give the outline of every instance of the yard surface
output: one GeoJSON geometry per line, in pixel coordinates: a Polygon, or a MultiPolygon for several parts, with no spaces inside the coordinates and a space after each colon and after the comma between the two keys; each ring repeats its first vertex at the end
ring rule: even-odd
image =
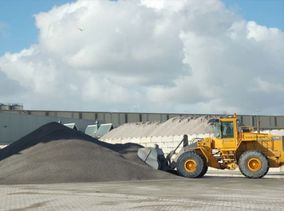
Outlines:
{"type": "Polygon", "coordinates": [[[262,179],[247,179],[237,173],[230,175],[211,172],[203,178],[197,179],[157,180],[129,181],[125,182],[81,183],[45,184],[17,185],[0,185],[0,210],[20,211],[33,210],[284,210],[284,177],[283,173],[270,174],[266,177],[262,179]]]}

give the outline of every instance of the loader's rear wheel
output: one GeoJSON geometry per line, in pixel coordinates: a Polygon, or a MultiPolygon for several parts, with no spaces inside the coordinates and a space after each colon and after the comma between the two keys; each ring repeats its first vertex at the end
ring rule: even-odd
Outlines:
{"type": "Polygon", "coordinates": [[[201,177],[206,173],[207,169],[207,167],[203,160],[199,155],[192,151],[190,151],[182,154],[178,159],[177,164],[177,168],[178,174],[185,177],[196,178],[201,177]]]}
{"type": "Polygon", "coordinates": [[[245,176],[249,178],[260,178],[266,175],[269,169],[269,166],[268,161],[264,155],[260,152],[252,150],[251,150],[243,153],[240,157],[239,162],[238,162],[241,173],[245,176]]]}

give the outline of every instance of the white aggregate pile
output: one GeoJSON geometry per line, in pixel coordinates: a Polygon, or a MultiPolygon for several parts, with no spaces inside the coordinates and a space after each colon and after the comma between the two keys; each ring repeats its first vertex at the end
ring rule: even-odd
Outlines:
{"type": "Polygon", "coordinates": [[[161,123],[156,122],[136,123],[128,123],[121,126],[111,131],[101,138],[105,140],[112,139],[120,138],[139,137],[147,137],[170,136],[178,136],[186,134],[190,135],[193,134],[207,134],[211,132],[208,120],[213,117],[203,116],[201,117],[175,117],[170,119],[165,122],[161,123]]]}

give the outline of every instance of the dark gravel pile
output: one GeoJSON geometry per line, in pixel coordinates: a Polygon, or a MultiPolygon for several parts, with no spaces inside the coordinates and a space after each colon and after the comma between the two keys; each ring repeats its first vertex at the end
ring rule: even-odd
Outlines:
{"type": "Polygon", "coordinates": [[[164,172],[152,169],[137,158],[136,153],[141,146],[133,143],[123,144],[111,144],[99,141],[78,131],[73,130],[57,123],[48,123],[10,145],[0,151],[0,184],[7,184],[34,183],[52,183],[75,182],[112,181],[173,178],[174,176],[164,172]]]}

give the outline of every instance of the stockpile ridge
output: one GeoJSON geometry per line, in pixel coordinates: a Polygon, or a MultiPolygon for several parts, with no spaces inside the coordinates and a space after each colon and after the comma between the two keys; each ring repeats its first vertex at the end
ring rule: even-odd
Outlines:
{"type": "Polygon", "coordinates": [[[170,119],[165,122],[149,122],[127,123],[122,125],[112,130],[101,138],[104,140],[122,138],[138,137],[169,136],[183,135],[185,134],[189,135],[198,134],[207,134],[212,132],[209,123],[208,125],[208,120],[212,118],[211,116],[203,116],[199,117],[175,117],[170,119]]]}
{"type": "Polygon", "coordinates": [[[111,144],[100,141],[89,136],[81,132],[73,130],[55,122],[46,124],[15,142],[0,151],[0,184],[40,183],[86,182],[103,181],[118,181],[150,179],[168,179],[176,177],[167,173],[150,168],[137,158],[136,153],[141,146],[133,143],[121,144],[111,144]]]}

